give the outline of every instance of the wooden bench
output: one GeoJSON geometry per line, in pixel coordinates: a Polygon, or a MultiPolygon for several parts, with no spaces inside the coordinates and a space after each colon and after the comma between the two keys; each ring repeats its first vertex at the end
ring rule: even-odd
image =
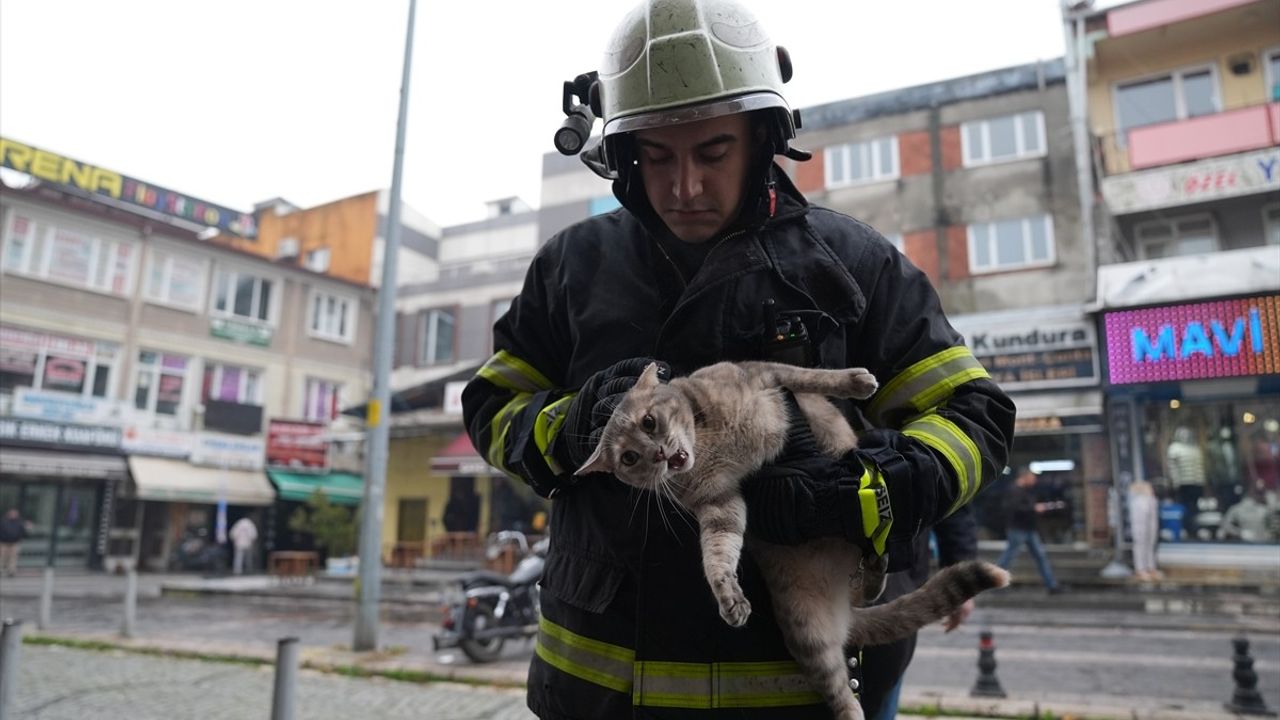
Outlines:
{"type": "Polygon", "coordinates": [[[318,568],[319,554],[312,551],[274,551],[269,554],[268,565],[269,573],[284,580],[301,580],[309,578],[318,568]]]}

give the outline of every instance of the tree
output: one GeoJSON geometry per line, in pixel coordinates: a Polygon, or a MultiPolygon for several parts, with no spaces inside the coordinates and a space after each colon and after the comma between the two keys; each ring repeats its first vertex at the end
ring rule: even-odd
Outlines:
{"type": "Polygon", "coordinates": [[[347,508],[332,504],[327,497],[320,489],[316,489],[308,500],[306,507],[296,509],[290,518],[288,524],[290,529],[312,535],[317,546],[325,550],[330,557],[341,557],[355,554],[358,534],[358,521],[353,512],[347,508]]]}

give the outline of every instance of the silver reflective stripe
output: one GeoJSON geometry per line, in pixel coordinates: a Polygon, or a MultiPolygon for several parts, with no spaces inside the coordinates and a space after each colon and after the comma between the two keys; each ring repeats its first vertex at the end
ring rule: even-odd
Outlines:
{"type": "Polygon", "coordinates": [[[623,693],[631,692],[634,652],[629,649],[586,638],[542,618],[536,648],[538,656],[561,671],[592,683],[623,693]]]}
{"type": "Polygon", "coordinates": [[[904,434],[919,440],[943,455],[956,474],[958,487],[956,501],[947,512],[949,514],[971,501],[981,486],[981,456],[975,443],[956,424],[936,413],[930,413],[907,424],[903,429],[904,434]]]}
{"type": "Polygon", "coordinates": [[[545,376],[523,360],[505,351],[499,351],[486,362],[477,372],[478,376],[500,387],[519,392],[534,393],[552,388],[552,384],[545,376]]]}
{"type": "Polygon", "coordinates": [[[811,687],[795,663],[790,661],[746,663],[689,663],[642,661],[636,663],[633,705],[710,709],[719,708],[779,707],[822,703],[822,699],[811,687]]]}
{"type": "Polygon", "coordinates": [[[893,411],[910,410],[920,412],[937,405],[950,396],[956,387],[972,380],[989,377],[987,371],[965,345],[947,349],[914,364],[887,383],[878,393],[868,408],[870,417],[877,423],[883,422],[885,414],[893,411]]]}

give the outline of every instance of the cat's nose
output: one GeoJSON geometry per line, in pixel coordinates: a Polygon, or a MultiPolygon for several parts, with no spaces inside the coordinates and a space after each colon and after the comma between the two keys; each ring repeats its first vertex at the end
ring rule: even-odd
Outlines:
{"type": "Polygon", "coordinates": [[[654,459],[654,463],[659,463],[666,460],[665,448],[659,447],[656,452],[654,459]]]}

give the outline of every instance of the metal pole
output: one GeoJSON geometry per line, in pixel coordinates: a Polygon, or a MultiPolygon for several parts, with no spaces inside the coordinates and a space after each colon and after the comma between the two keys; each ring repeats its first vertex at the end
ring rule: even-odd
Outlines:
{"type": "Polygon", "coordinates": [[[397,269],[401,227],[401,184],[407,115],[416,0],[410,0],[406,35],[393,168],[381,284],[379,289],[374,348],[374,374],[373,393],[367,405],[366,468],[360,527],[357,609],[353,647],[357,651],[374,650],[378,644],[378,603],[380,594],[381,538],[383,519],[383,500],[389,438],[388,420],[390,397],[389,380],[395,340],[395,300],[397,285],[397,269]]]}
{"type": "Polygon", "coordinates": [[[22,621],[5,618],[0,633],[0,720],[12,717],[11,710],[16,692],[16,678],[21,646],[22,621]]]}
{"type": "Polygon", "coordinates": [[[276,662],[272,706],[271,720],[292,720],[295,716],[295,692],[298,664],[298,637],[287,637],[279,639],[276,662]]]}
{"type": "Polygon", "coordinates": [[[127,577],[123,620],[121,632],[122,636],[128,638],[134,637],[135,633],[137,590],[137,573],[135,568],[128,568],[127,577]]]}
{"type": "Polygon", "coordinates": [[[54,572],[61,519],[64,488],[60,483],[56,488],[54,509],[50,540],[44,573],[37,626],[41,630],[47,629],[50,625],[54,583],[54,572]]]}

